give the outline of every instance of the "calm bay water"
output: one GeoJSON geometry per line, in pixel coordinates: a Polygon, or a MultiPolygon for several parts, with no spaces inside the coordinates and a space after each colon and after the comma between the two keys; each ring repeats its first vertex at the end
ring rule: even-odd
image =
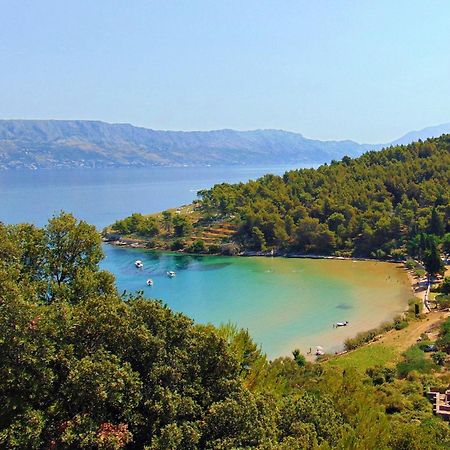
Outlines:
{"type": "Polygon", "coordinates": [[[340,349],[345,338],[389,320],[405,309],[411,291],[405,272],[393,264],[388,263],[332,260],[310,260],[290,258],[259,258],[196,256],[162,253],[105,246],[106,258],[102,266],[116,275],[119,289],[128,291],[143,290],[147,296],[161,299],[176,311],[184,312],[198,322],[220,324],[230,321],[248,330],[269,356],[287,355],[296,347],[305,352],[319,344],[329,351],[340,349]],[[350,322],[349,327],[333,328],[332,323],[346,320],[350,322]],[[143,260],[144,269],[136,269],[133,262],[137,259],[143,260]],[[169,278],[165,272],[175,270],[177,277],[169,278]],[[149,277],[155,282],[150,288],[145,284],[149,277]]]}
{"type": "Polygon", "coordinates": [[[257,178],[267,173],[282,174],[293,167],[281,166],[273,167],[211,167],[193,168],[189,167],[171,168],[166,167],[137,169],[116,169],[94,170],[85,169],[22,171],[0,171],[0,220],[8,223],[31,222],[43,226],[50,216],[62,209],[101,228],[134,212],[151,213],[188,203],[195,199],[197,190],[212,187],[215,183],[244,181],[257,178]]]}
{"type": "MultiPolygon", "coordinates": [[[[387,263],[269,258],[200,257],[175,254],[160,254],[146,251],[105,246],[106,258],[101,266],[115,273],[119,290],[144,290],[147,296],[161,299],[176,311],[184,312],[198,322],[218,324],[230,321],[249,330],[254,338],[271,357],[289,353],[298,346],[304,352],[318,344],[330,351],[339,349],[344,339],[389,319],[405,309],[410,290],[405,273],[394,265],[387,263]],[[332,323],[348,319],[350,326],[334,330],[332,323]],[[137,259],[144,260],[144,270],[136,270],[133,263],[137,259]],[[170,280],[166,275],[167,270],[176,270],[177,276],[170,280]],[[151,288],[146,286],[146,281],[151,276],[155,284],[151,288]]],[[[256,178],[266,173],[282,174],[289,167],[250,167],[206,168],[176,168],[0,172],[0,220],[8,223],[31,222],[42,226],[51,215],[63,209],[101,228],[133,212],[154,212],[191,202],[199,189],[211,187],[214,183],[243,181],[256,178]]]]}

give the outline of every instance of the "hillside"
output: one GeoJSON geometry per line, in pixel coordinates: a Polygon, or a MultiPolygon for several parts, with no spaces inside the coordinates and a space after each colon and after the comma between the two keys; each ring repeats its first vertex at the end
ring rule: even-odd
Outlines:
{"type": "Polygon", "coordinates": [[[391,142],[390,145],[405,145],[415,141],[421,140],[425,140],[434,137],[438,137],[444,134],[450,134],[450,123],[446,123],[438,125],[424,128],[424,129],[412,131],[406,134],[398,139],[391,142]]]}
{"type": "Polygon", "coordinates": [[[212,252],[217,252],[218,246],[231,242],[241,251],[348,256],[357,256],[383,258],[403,258],[408,253],[413,257],[420,243],[419,233],[430,233],[440,238],[450,231],[450,135],[404,146],[391,147],[380,151],[371,151],[355,159],[344,157],[341,161],[323,165],[316,169],[303,169],[287,172],[282,176],[267,175],[257,180],[235,184],[219,184],[208,190],[201,190],[194,209],[180,209],[169,224],[161,217],[152,217],[149,223],[137,215],[114,224],[113,229],[122,235],[140,236],[156,247],[167,245],[183,248],[193,251],[195,241],[202,242],[196,246],[202,250],[202,244],[212,252]]]}
{"type": "Polygon", "coordinates": [[[281,130],[269,130],[237,131],[228,129],[209,131],[164,131],[148,129],[125,124],[111,124],[99,121],[67,120],[0,120],[0,169],[73,168],[77,167],[94,168],[117,167],[232,165],[289,164],[318,164],[341,158],[345,155],[355,157],[370,149],[379,149],[385,146],[400,144],[407,144],[415,140],[438,136],[450,130],[450,123],[409,133],[394,142],[386,144],[360,144],[351,140],[335,141],[320,141],[306,138],[300,134],[281,130]]]}
{"type": "Polygon", "coordinates": [[[354,156],[363,152],[367,147],[352,141],[321,141],[308,139],[299,134],[277,130],[236,131],[232,130],[200,131],[185,132],[177,131],[159,131],[137,127],[127,124],[111,124],[95,121],[7,120],[0,120],[0,169],[24,168],[85,167],[103,167],[128,166],[137,167],[154,166],[264,164],[283,164],[320,163],[347,155],[354,156]]]}
{"type": "Polygon", "coordinates": [[[102,254],[100,237],[93,226],[63,213],[51,219],[43,229],[27,224],[8,226],[0,223],[0,434],[0,449],[159,450],[332,450],[352,449],[383,450],[444,450],[450,447],[449,425],[433,413],[432,403],[424,395],[430,387],[445,390],[449,383],[447,358],[450,351],[450,319],[444,322],[433,339],[440,350],[430,357],[416,345],[407,350],[404,356],[391,353],[392,357],[366,363],[367,358],[355,351],[338,360],[321,363],[308,363],[298,349],[292,349],[292,356],[269,360],[247,332],[229,324],[218,327],[196,324],[184,314],[173,312],[160,302],[145,298],[139,293],[120,296],[113,275],[99,269],[102,254]]]}

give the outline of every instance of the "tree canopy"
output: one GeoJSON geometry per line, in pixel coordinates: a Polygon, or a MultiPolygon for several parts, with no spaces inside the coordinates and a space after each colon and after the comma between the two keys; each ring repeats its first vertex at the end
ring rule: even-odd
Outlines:
{"type": "MultiPolygon", "coordinates": [[[[122,297],[115,288],[113,276],[98,269],[101,254],[100,240],[94,228],[63,212],[42,229],[30,225],[0,226],[0,447],[11,449],[235,449],[285,450],[289,449],[445,449],[450,445],[448,425],[432,415],[431,406],[422,396],[423,384],[387,377],[372,383],[371,376],[306,362],[299,351],[294,351],[294,358],[284,357],[269,361],[247,332],[228,324],[217,329],[209,325],[198,325],[182,314],[175,313],[159,301],[146,299],[138,294],[122,297]]],[[[440,345],[445,349],[445,336],[440,345]]]]}
{"type": "Polygon", "coordinates": [[[235,184],[224,183],[199,192],[200,200],[199,206],[205,216],[234,220],[240,228],[235,238],[244,248],[260,250],[263,245],[292,252],[382,257],[405,254],[407,242],[419,233],[427,233],[441,238],[450,231],[450,134],[405,146],[390,147],[381,151],[372,151],[354,159],[348,157],[323,165],[316,169],[303,169],[286,172],[283,176],[267,175],[255,181],[235,184]]]}

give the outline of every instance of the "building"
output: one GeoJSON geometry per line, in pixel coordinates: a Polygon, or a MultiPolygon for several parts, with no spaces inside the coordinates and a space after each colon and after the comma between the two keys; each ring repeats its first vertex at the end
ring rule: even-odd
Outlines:
{"type": "Polygon", "coordinates": [[[427,396],[433,405],[433,412],[440,417],[446,421],[450,421],[450,388],[446,389],[434,388],[430,388],[429,393],[428,391],[427,396]]]}

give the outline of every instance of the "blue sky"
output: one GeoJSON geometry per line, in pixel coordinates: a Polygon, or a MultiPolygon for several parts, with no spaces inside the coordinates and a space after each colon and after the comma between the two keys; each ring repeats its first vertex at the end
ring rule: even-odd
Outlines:
{"type": "Polygon", "coordinates": [[[353,0],[204,1],[42,0],[0,0],[0,118],[96,119],[111,122],[125,122],[157,129],[202,130],[225,128],[245,129],[274,128],[300,132],[308,137],[326,139],[354,139],[360,142],[385,142],[411,130],[450,121],[450,2],[433,0],[353,0]]]}

